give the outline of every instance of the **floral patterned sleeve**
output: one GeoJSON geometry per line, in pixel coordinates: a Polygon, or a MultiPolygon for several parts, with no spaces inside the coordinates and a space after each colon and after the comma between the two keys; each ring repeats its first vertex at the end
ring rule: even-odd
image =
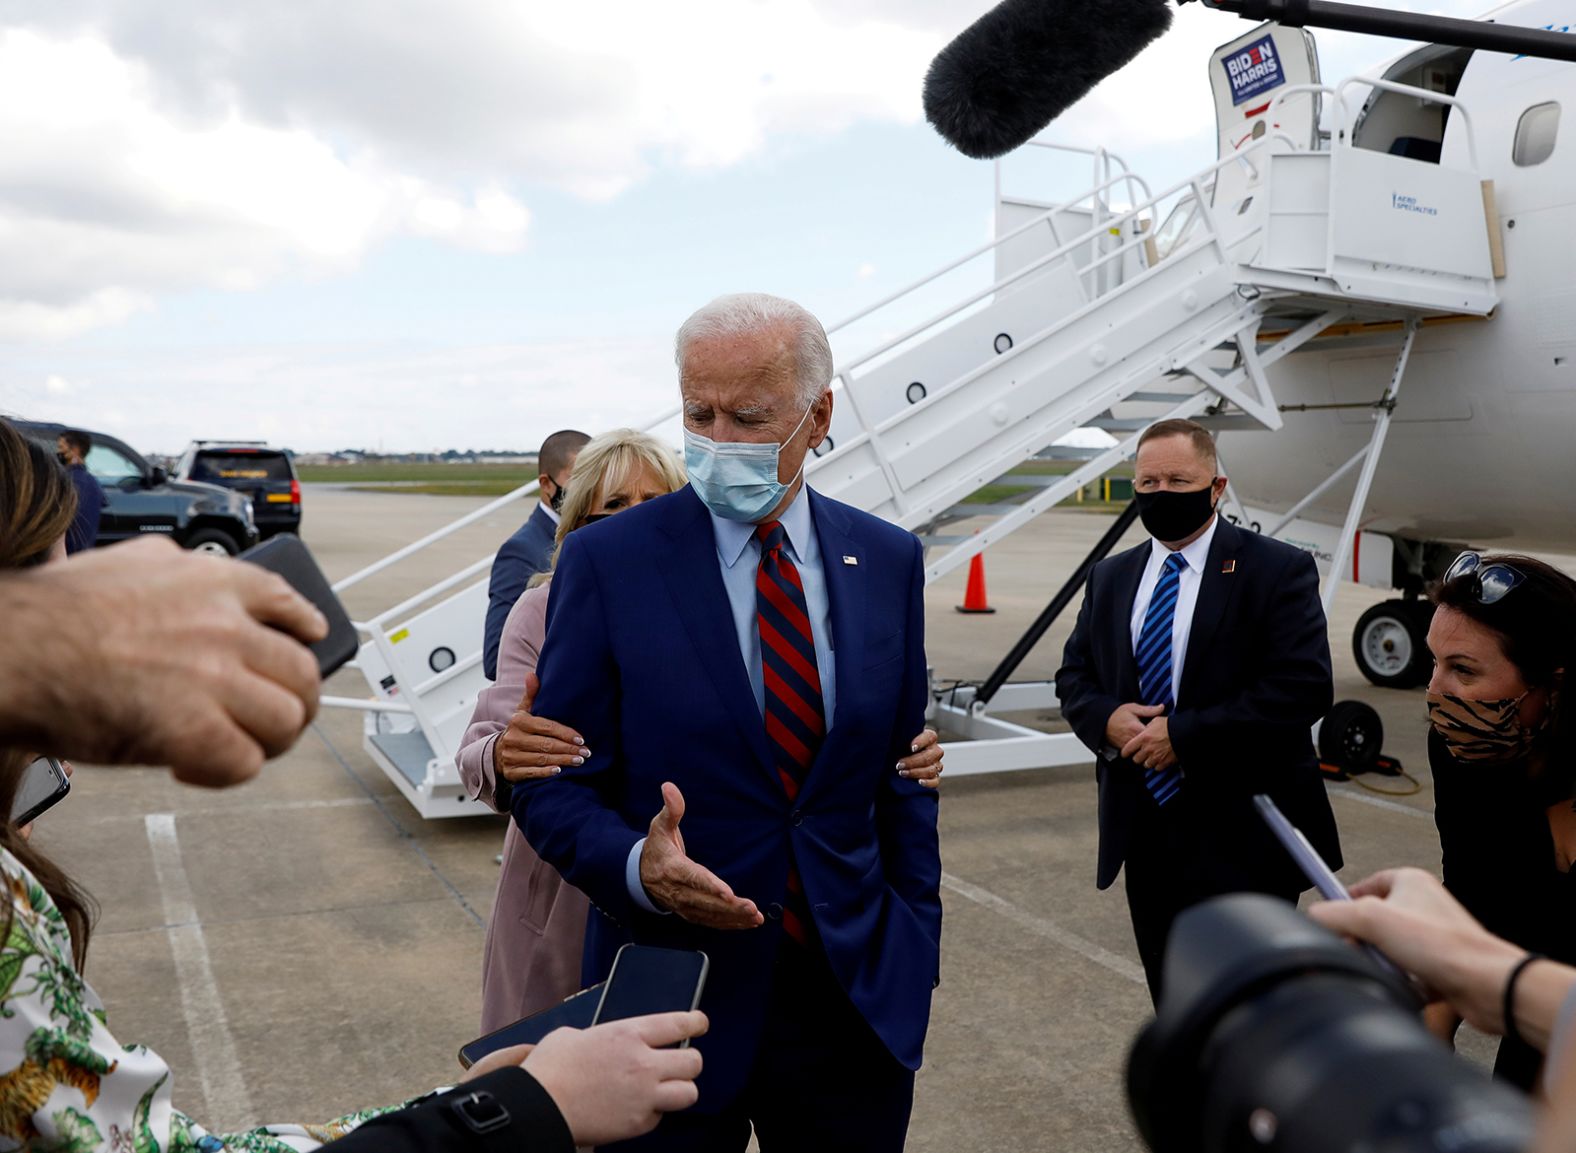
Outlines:
{"type": "Polygon", "coordinates": [[[320,1147],[387,1109],[355,1113],[319,1126],[269,1126],[235,1134],[211,1134],[172,1106],[171,1071],[161,1057],[142,1046],[121,1046],[107,1029],[102,1002],[75,970],[65,919],[31,873],[13,855],[0,849],[0,872],[9,900],[9,922],[0,952],[0,1150],[23,1148],[40,1153],[217,1153],[230,1149],[254,1153],[296,1153],[320,1147]]]}

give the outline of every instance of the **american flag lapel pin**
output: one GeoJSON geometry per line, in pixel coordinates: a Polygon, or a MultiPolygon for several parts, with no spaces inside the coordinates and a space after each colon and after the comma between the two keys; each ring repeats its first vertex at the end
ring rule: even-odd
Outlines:
{"type": "Polygon", "coordinates": [[[1221,569],[1221,573],[1226,575],[1233,574],[1236,569],[1236,559],[1224,559],[1221,569]]]}
{"type": "Polygon", "coordinates": [[[851,555],[842,555],[842,564],[849,566],[858,566],[859,562],[857,556],[851,555]]]}

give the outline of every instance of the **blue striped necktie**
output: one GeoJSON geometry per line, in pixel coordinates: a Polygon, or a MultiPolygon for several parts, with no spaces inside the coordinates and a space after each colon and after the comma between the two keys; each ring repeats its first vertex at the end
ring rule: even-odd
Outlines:
{"type": "MultiPolygon", "coordinates": [[[[1155,586],[1134,651],[1139,673],[1140,703],[1146,705],[1165,705],[1168,718],[1173,710],[1173,627],[1180,586],[1180,573],[1186,563],[1180,553],[1173,552],[1167,557],[1155,586]]],[[[1146,785],[1158,804],[1164,805],[1181,790],[1181,772],[1176,765],[1165,770],[1148,772],[1145,777],[1146,785]]]]}

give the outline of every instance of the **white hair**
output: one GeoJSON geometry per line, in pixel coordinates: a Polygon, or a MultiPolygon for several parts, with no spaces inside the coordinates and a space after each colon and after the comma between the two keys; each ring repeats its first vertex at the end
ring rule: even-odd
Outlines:
{"type": "Polygon", "coordinates": [[[833,355],[824,328],[815,316],[801,306],[786,299],[762,293],[741,293],[718,297],[692,314],[679,328],[675,343],[675,360],[682,380],[687,349],[697,341],[724,339],[756,333],[766,329],[788,327],[792,331],[799,399],[802,404],[809,405],[829,387],[834,373],[833,355]]]}

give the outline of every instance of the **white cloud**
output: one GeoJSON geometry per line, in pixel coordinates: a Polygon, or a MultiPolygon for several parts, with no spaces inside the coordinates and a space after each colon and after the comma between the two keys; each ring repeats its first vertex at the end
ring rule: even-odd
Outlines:
{"type": "Polygon", "coordinates": [[[212,122],[171,117],[157,107],[147,67],[115,56],[104,43],[83,37],[63,41],[13,29],[0,34],[0,339],[58,338],[122,320],[147,307],[161,293],[201,286],[248,289],[287,272],[318,274],[350,268],[376,241],[401,231],[430,236],[490,252],[519,248],[530,219],[524,207],[496,185],[465,195],[390,170],[366,154],[343,157],[306,130],[249,124],[234,112],[212,122]]]}
{"type": "Polygon", "coordinates": [[[919,77],[945,33],[907,28],[892,7],[867,3],[875,19],[828,14],[805,0],[695,0],[666,6],[631,0],[584,5],[520,4],[512,0],[409,0],[393,9],[382,0],[216,6],[203,0],[134,5],[85,0],[36,5],[0,0],[0,340],[59,338],[124,320],[166,294],[203,286],[243,291],[284,276],[335,274],[353,268],[373,246],[392,235],[415,235],[495,254],[520,250],[532,220],[521,189],[545,184],[594,201],[614,198],[660,166],[713,167],[737,164],[780,134],[830,134],[862,119],[914,122],[919,116],[919,77]]]}
{"type": "Polygon", "coordinates": [[[114,349],[80,361],[65,374],[29,373],[25,365],[0,377],[0,412],[110,431],[144,452],[176,454],[191,438],[262,437],[303,451],[359,447],[411,452],[456,447],[528,448],[559,427],[582,427],[594,432],[625,425],[642,426],[679,403],[670,342],[666,339],[443,348],[391,343],[380,346],[216,347],[195,358],[178,349],[114,349]],[[266,406],[237,408],[236,397],[267,398],[266,406]],[[74,382],[79,366],[92,387],[74,382]]]}
{"type": "MultiPolygon", "coordinates": [[[[592,5],[511,0],[290,0],[217,6],[210,1],[0,0],[0,340],[57,339],[124,321],[170,294],[207,286],[242,291],[282,278],[343,274],[389,236],[413,235],[492,254],[521,251],[531,230],[530,189],[547,186],[595,201],[617,198],[658,169],[736,166],[783,137],[828,135],[860,122],[916,123],[923,73],[935,51],[991,4],[986,0],[607,0],[592,5]]],[[[1209,139],[1213,119],[1204,67],[1209,51],[1248,25],[1202,5],[1185,5],[1171,32],[1052,127],[1056,138],[1117,149],[1140,167],[1144,150],[1209,139]]],[[[1385,55],[1391,44],[1319,34],[1333,72],[1361,46],[1360,64],[1385,55]]],[[[1470,6],[1452,1],[1444,10],[1468,15],[1470,6]]]]}

